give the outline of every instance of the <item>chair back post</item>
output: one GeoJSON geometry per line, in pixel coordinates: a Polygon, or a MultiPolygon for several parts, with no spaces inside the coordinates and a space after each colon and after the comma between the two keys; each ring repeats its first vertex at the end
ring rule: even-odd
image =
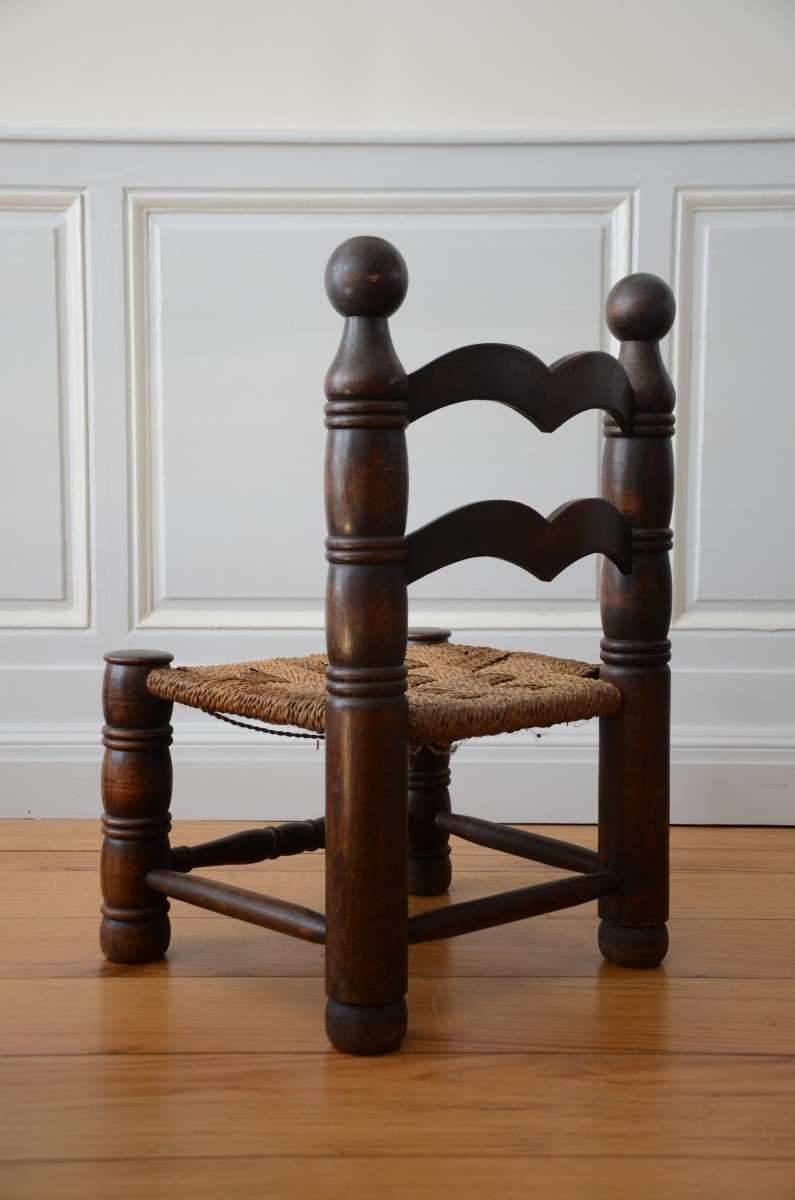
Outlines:
{"type": "Polygon", "coordinates": [[[326,272],[326,290],[332,304],[346,319],[340,348],[326,378],[328,440],[325,473],[328,572],[326,600],[327,668],[326,764],[327,929],[326,950],[327,1030],[334,1045],[358,1053],[377,1053],[397,1046],[405,1034],[407,977],[408,713],[405,655],[407,642],[407,587],[405,575],[405,530],[408,500],[406,375],[392,345],[387,321],[405,298],[409,277],[402,256],[387,242],[370,236],[345,241],[333,254],[326,272]]]}
{"type": "Polygon", "coordinates": [[[675,300],[668,286],[654,275],[636,274],[621,280],[609,294],[605,311],[610,330],[622,343],[619,358],[630,380],[635,398],[632,430],[625,432],[607,415],[601,494],[629,519],[633,533],[633,566],[627,575],[605,559],[601,575],[602,659],[601,677],[618,686],[623,702],[614,715],[600,719],[599,820],[599,869],[615,871],[621,881],[617,891],[600,899],[600,948],[609,961],[628,966],[654,966],[663,958],[667,948],[670,719],[670,628],[672,593],[670,560],[674,473],[672,447],[675,392],[660,355],[659,340],[669,332],[675,316],[675,300]]]}

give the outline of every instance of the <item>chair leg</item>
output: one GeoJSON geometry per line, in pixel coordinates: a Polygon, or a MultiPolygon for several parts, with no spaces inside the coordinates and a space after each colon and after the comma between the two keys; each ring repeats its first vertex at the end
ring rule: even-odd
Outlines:
{"type": "Polygon", "coordinates": [[[409,853],[408,890],[411,895],[439,895],[448,891],[452,877],[451,852],[449,844],[449,834],[437,828],[435,822],[437,814],[451,812],[451,806],[448,786],[450,782],[450,746],[419,745],[411,753],[409,759],[409,853]]]}
{"type": "Polygon", "coordinates": [[[335,709],[331,696],[327,711],[326,924],[326,1029],[331,1042],[343,1052],[370,1056],[394,1050],[402,1043],[407,1027],[407,1006],[404,998],[408,983],[407,812],[407,748],[405,711],[386,708],[370,710],[335,709]]]}
{"type": "Polygon", "coordinates": [[[668,950],[669,831],[669,738],[670,676],[666,665],[653,671],[612,668],[610,678],[622,688],[622,706],[613,716],[600,719],[599,816],[599,870],[613,870],[621,882],[617,891],[599,900],[599,948],[607,961],[618,966],[644,968],[658,966],[668,950]]]}
{"type": "Polygon", "coordinates": [[[101,857],[102,911],[100,946],[106,958],[118,963],[138,963],[159,959],[166,953],[171,935],[167,899],[145,885],[148,871],[169,866],[170,803],[172,780],[170,752],[172,704],[152,696],[146,689],[146,679],[152,668],[167,666],[173,656],[164,652],[133,651],[107,654],[103,688],[103,706],[106,723],[102,733],[105,750],[102,773],[102,794],[105,813],[102,823],[104,838],[101,857]]]}

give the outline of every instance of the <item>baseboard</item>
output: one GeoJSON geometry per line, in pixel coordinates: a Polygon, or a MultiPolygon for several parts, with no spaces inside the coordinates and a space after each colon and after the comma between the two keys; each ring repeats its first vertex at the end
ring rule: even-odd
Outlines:
{"type": "MultiPolygon", "coordinates": [[[[179,730],[174,750],[175,776],[174,815],[192,819],[278,820],[320,815],[323,808],[324,749],[311,742],[295,744],[264,736],[253,745],[251,734],[193,728],[179,730]]],[[[530,734],[469,743],[459,748],[453,759],[453,793],[455,810],[509,822],[588,822],[596,820],[596,744],[593,726],[577,730],[557,730],[537,738],[530,734]]],[[[780,726],[750,733],[724,728],[675,730],[672,742],[672,821],[685,824],[795,824],[795,734],[780,726]]],[[[95,729],[84,726],[21,730],[7,726],[0,730],[0,816],[91,818],[99,812],[99,769],[101,754],[95,729]]]]}

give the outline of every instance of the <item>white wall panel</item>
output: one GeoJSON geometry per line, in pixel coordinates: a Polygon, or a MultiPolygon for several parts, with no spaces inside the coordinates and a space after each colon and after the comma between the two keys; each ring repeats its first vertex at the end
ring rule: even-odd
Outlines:
{"type": "MultiPolygon", "coordinates": [[[[406,256],[411,278],[408,298],[391,327],[407,371],[462,343],[491,340],[519,343],[548,361],[578,349],[612,348],[600,314],[611,281],[630,270],[654,270],[674,281],[679,307],[675,336],[663,347],[678,388],[673,721],[674,817],[681,821],[790,822],[795,814],[795,587],[791,531],[793,414],[789,341],[795,322],[795,138],[702,139],[341,137],[0,138],[0,783],[5,815],[89,815],[98,809],[101,658],[109,648],[154,645],[187,664],[300,653],[323,646],[322,380],[338,343],[342,323],[323,296],[323,265],[338,240],[361,231],[390,236],[406,256]]],[[[501,406],[473,403],[433,414],[409,429],[412,528],[460,504],[495,496],[524,501],[543,511],[598,490],[599,418],[589,413],[546,436],[501,406]]],[[[599,654],[595,562],[577,564],[550,587],[492,560],[476,560],[427,578],[411,588],[411,620],[452,626],[456,639],[591,659],[599,654]]],[[[323,751],[227,729],[199,713],[177,714],[175,813],[183,816],[223,814],[273,819],[319,812],[323,751]]],[[[596,728],[588,726],[466,744],[453,760],[457,808],[504,820],[587,820],[595,818],[596,728]]]]}
{"type": "Polygon", "coordinates": [[[795,444],[795,408],[791,385],[793,320],[795,316],[795,191],[685,192],[681,198],[682,293],[681,328],[684,391],[690,405],[679,418],[684,427],[681,456],[687,487],[680,486],[679,510],[683,518],[678,547],[683,624],[771,628],[795,627],[795,554],[793,550],[792,514],[795,509],[795,472],[792,467],[792,448],[795,444]]]}
{"type": "Polygon", "coordinates": [[[81,244],[81,201],[79,195],[8,190],[0,193],[0,393],[3,397],[3,425],[0,452],[0,627],[82,625],[86,623],[88,573],[85,494],[85,385],[83,371],[83,269],[81,244]]]}
{"type": "MultiPolygon", "coordinates": [[[[323,292],[321,266],[339,242],[357,232],[377,233],[399,244],[411,268],[410,296],[392,323],[395,344],[408,371],[459,343],[500,340],[527,345],[549,362],[570,351],[607,345],[602,313],[605,288],[629,268],[631,197],[582,191],[556,196],[543,193],[468,194],[438,193],[185,195],[131,196],[129,253],[133,280],[137,510],[137,621],[149,627],[187,625],[322,626],[324,575],[322,380],[338,340],[340,325],[323,292]]],[[[573,496],[598,493],[599,425],[594,413],[564,427],[553,445],[515,415],[495,406],[474,404],[434,416],[411,432],[411,528],[465,502],[496,496],[527,501],[547,513],[573,496]]],[[[501,563],[464,563],[414,589],[416,603],[454,622],[495,611],[521,625],[539,624],[538,606],[561,602],[561,612],[591,609],[585,623],[593,625],[597,580],[596,563],[579,563],[549,586],[501,563]]]]}

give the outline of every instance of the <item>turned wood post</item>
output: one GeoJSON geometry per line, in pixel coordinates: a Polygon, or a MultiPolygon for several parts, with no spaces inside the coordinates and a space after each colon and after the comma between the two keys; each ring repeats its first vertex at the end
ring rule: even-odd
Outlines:
{"type": "Polygon", "coordinates": [[[347,240],[333,254],[326,271],[326,291],[333,306],[346,318],[341,344],[326,380],[328,440],[326,462],[327,562],[326,625],[328,649],[326,739],[326,848],[327,852],[326,1027],[331,1041],[341,1050],[361,1054],[381,1053],[398,1047],[406,1033],[407,1013],[404,996],[407,987],[408,709],[406,694],[407,590],[405,575],[405,528],[408,495],[406,375],[393,348],[387,322],[406,296],[408,277],[404,260],[389,243],[371,236],[347,240]]]}
{"type": "Polygon", "coordinates": [[[152,869],[169,867],[170,802],[172,783],[170,752],[172,703],[152,696],[146,688],[146,678],[153,668],[168,666],[173,656],[162,651],[138,651],[107,653],[103,685],[103,707],[106,724],[103,729],[102,793],[104,812],[102,827],[104,837],[101,856],[102,916],[99,941],[105,957],[114,962],[135,963],[156,960],[165,954],[171,938],[167,899],[147,886],[146,875],[152,869]]]}
{"type": "Polygon", "coordinates": [[[654,275],[634,274],[617,283],[607,299],[606,316],[611,333],[622,342],[620,357],[635,393],[634,425],[628,436],[606,416],[602,492],[630,521],[633,531],[633,568],[626,576],[607,560],[602,566],[601,611],[603,628],[601,677],[617,685],[623,696],[618,712],[600,720],[599,810],[599,869],[614,871],[620,880],[618,890],[600,900],[599,948],[609,962],[630,967],[655,967],[667,951],[670,718],[669,632],[672,594],[670,560],[674,473],[672,447],[675,393],[660,356],[659,341],[671,330],[675,314],[675,300],[668,286],[654,275]]]}
{"type": "MultiPolygon", "coordinates": [[[[439,895],[448,891],[452,877],[451,853],[448,832],[437,827],[435,822],[438,814],[451,812],[449,788],[451,777],[450,767],[451,745],[436,743],[413,746],[409,756],[409,861],[408,888],[411,895],[439,895]]],[[[452,632],[443,629],[417,628],[408,630],[408,641],[423,644],[441,644],[449,641],[452,632]]]]}

